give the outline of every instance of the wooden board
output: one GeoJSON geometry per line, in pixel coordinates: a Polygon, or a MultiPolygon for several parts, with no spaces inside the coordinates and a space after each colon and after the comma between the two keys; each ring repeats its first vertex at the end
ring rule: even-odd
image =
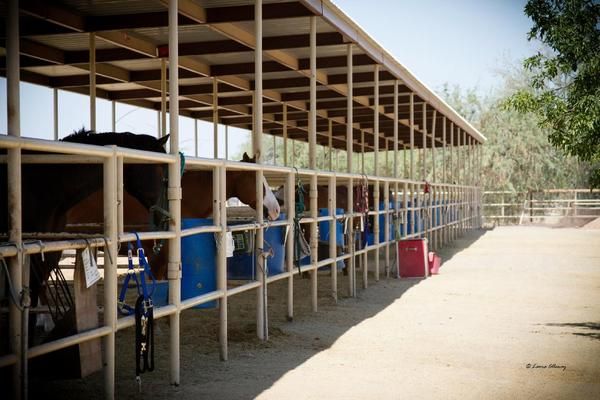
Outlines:
{"type": "MultiPolygon", "coordinates": [[[[74,292],[75,314],[75,327],[79,333],[98,327],[99,325],[97,302],[97,284],[86,289],[85,273],[81,257],[81,250],[77,250],[73,284],[74,292]]],[[[100,338],[78,344],[79,350],[80,373],[82,378],[102,369],[102,362],[101,343],[100,338]]]]}

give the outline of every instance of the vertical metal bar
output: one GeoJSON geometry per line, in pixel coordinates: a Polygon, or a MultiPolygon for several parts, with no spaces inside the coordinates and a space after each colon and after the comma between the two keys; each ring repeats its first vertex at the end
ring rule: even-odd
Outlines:
{"type": "Polygon", "coordinates": [[[226,361],[228,357],[227,326],[227,307],[228,303],[227,290],[226,234],[227,230],[226,195],[226,166],[213,168],[213,197],[216,201],[213,211],[213,216],[215,224],[220,226],[221,230],[218,234],[219,239],[217,242],[217,289],[223,291],[223,295],[219,300],[219,331],[220,359],[226,361]]]}
{"type": "Polygon", "coordinates": [[[291,148],[292,152],[291,161],[291,166],[296,166],[295,148],[295,140],[293,139],[291,139],[291,148]]]}
{"type": "MultiPolygon", "coordinates": [[[[368,253],[366,250],[362,255],[361,261],[362,265],[361,264],[362,272],[362,280],[363,286],[362,284],[363,289],[369,288],[368,287],[368,253]]],[[[368,229],[367,230],[368,224],[368,216],[366,216],[366,218],[364,222],[364,234],[367,235],[368,229]]],[[[364,163],[364,149],[362,153],[363,157],[363,165],[364,163]]],[[[366,247],[366,243],[365,246],[363,247],[366,247]]],[[[376,201],[375,199],[374,202],[376,201]]]]}
{"type": "MultiPolygon", "coordinates": [[[[15,245],[18,250],[17,255],[8,260],[9,271],[15,293],[21,293],[23,284],[22,222],[22,194],[21,171],[21,151],[19,147],[7,149],[7,190],[9,217],[9,241],[15,245]]],[[[6,55],[7,97],[7,128],[9,136],[20,137],[20,64],[19,59],[20,49],[19,26],[19,0],[9,0],[6,27],[6,55]]],[[[23,320],[23,316],[17,305],[9,301],[9,343],[10,351],[18,358],[12,372],[13,390],[14,399],[26,399],[26,363],[23,343],[25,332],[21,332],[23,320]]]]}
{"type": "Polygon", "coordinates": [[[474,179],[473,156],[473,141],[471,136],[469,134],[468,139],[469,165],[469,187],[470,185],[469,192],[469,219],[468,223],[469,229],[473,229],[473,220],[474,214],[473,215],[474,206],[473,208],[474,203],[474,199],[473,197],[474,193],[473,189],[474,183],[474,179]]]}
{"type": "Polygon", "coordinates": [[[442,219],[441,223],[443,224],[442,233],[442,245],[445,245],[447,242],[448,223],[447,216],[447,210],[446,206],[447,202],[447,194],[448,190],[446,184],[448,183],[447,174],[447,170],[446,166],[447,162],[447,156],[446,152],[447,148],[447,119],[445,115],[443,118],[442,135],[443,135],[442,142],[443,140],[442,152],[442,183],[444,184],[442,192],[442,200],[441,198],[442,209],[441,211],[442,219]]]}
{"type": "MultiPolygon", "coordinates": [[[[255,0],[255,36],[256,40],[254,56],[255,68],[255,82],[253,115],[254,127],[252,136],[254,153],[257,164],[262,164],[262,146],[263,124],[263,75],[262,71],[263,49],[263,36],[262,29],[263,25],[262,14],[262,0],[255,0]]],[[[260,340],[266,340],[268,333],[265,328],[267,323],[265,316],[266,307],[264,293],[264,280],[265,278],[261,272],[258,276],[260,283],[261,283],[257,290],[257,335],[260,340]]],[[[263,219],[263,170],[256,170],[256,209],[257,221],[260,226],[257,230],[255,245],[262,247],[264,240],[264,232],[262,227],[263,219]]],[[[261,254],[257,254],[257,259],[258,271],[264,271],[264,259],[261,254]]]]}
{"type": "MultiPolygon", "coordinates": [[[[436,217],[437,213],[436,206],[437,190],[435,185],[432,185],[430,189],[429,202],[429,215],[430,237],[432,247],[437,250],[438,246],[437,239],[437,235],[438,231],[434,230],[435,224],[434,224],[436,217]]],[[[431,182],[436,183],[437,182],[436,175],[435,148],[435,137],[437,117],[437,111],[435,108],[433,111],[433,116],[431,128],[431,165],[432,177],[431,182]]]]}
{"type": "Polygon", "coordinates": [[[159,137],[159,139],[162,135],[161,124],[161,112],[159,109],[156,113],[157,117],[157,137],[159,137]]]}
{"type": "Polygon", "coordinates": [[[462,237],[463,232],[464,214],[464,207],[463,203],[464,199],[464,187],[465,183],[464,164],[464,154],[463,150],[464,142],[462,133],[462,129],[459,128],[458,131],[458,168],[460,189],[459,190],[459,217],[460,221],[459,226],[459,233],[462,237]]]}
{"type": "Polygon", "coordinates": [[[442,181],[443,183],[447,183],[448,181],[446,172],[447,170],[446,166],[447,162],[446,156],[447,156],[446,152],[447,148],[447,119],[445,115],[443,118],[442,135],[443,135],[442,142],[443,140],[442,152],[442,181]]]}
{"type": "Polygon", "coordinates": [[[198,120],[196,119],[194,119],[194,153],[195,157],[198,157],[198,120]]]}
{"type": "MultiPolygon", "coordinates": [[[[466,132],[465,130],[462,130],[463,135],[463,139],[462,143],[463,147],[462,167],[463,171],[463,185],[469,185],[468,178],[468,170],[467,172],[468,164],[468,148],[466,132]]],[[[467,217],[468,219],[467,210],[467,205],[463,204],[463,222],[462,226],[463,230],[463,234],[465,233],[467,226],[467,217]]],[[[463,203],[465,203],[468,201],[468,189],[463,186],[463,203]]]]}
{"type": "MultiPolygon", "coordinates": [[[[353,135],[353,68],[352,43],[348,43],[346,48],[347,52],[347,69],[346,74],[347,78],[346,133],[346,151],[347,173],[353,173],[353,146],[354,142],[353,135]]],[[[354,217],[350,217],[347,223],[348,237],[348,245],[351,256],[348,262],[349,292],[350,296],[356,297],[355,274],[355,263],[354,248],[355,244],[353,228],[354,217]]],[[[353,182],[351,178],[348,181],[347,191],[348,203],[348,210],[345,211],[351,215],[354,213],[353,199],[353,182]]]]}
{"type": "Polygon", "coordinates": [[[389,181],[385,179],[384,184],[384,209],[385,213],[384,224],[384,231],[385,253],[385,272],[387,279],[390,275],[390,263],[389,244],[390,238],[389,231],[390,233],[389,212],[389,181]]]}
{"type": "Polygon", "coordinates": [[[225,159],[228,160],[229,158],[229,134],[228,125],[225,125],[225,159]]]}
{"type": "MultiPolygon", "coordinates": [[[[390,180],[386,179],[384,184],[386,193],[388,194],[384,194],[384,202],[385,206],[384,229],[387,229],[388,237],[385,241],[385,267],[386,277],[390,278],[389,277],[389,263],[390,259],[389,246],[389,221],[390,217],[389,210],[389,181],[390,180]]],[[[391,175],[389,165],[389,139],[385,138],[385,176],[388,177],[391,175]]]]}
{"type": "Polygon", "coordinates": [[[348,220],[348,226],[347,226],[349,242],[349,251],[351,256],[348,263],[349,275],[349,293],[351,297],[356,297],[356,268],[355,261],[356,263],[355,248],[355,241],[356,243],[354,232],[354,219],[353,215],[354,213],[353,190],[353,180],[351,177],[348,181],[348,188],[347,192],[348,204],[348,212],[351,216],[348,220]]]}
{"type": "Polygon", "coordinates": [[[285,166],[289,166],[288,155],[288,126],[287,113],[287,103],[283,103],[283,165],[285,166]]]}
{"type": "Polygon", "coordinates": [[[463,189],[462,186],[464,183],[462,179],[463,175],[461,170],[462,166],[461,161],[462,155],[461,149],[462,137],[459,126],[457,128],[457,134],[456,163],[457,165],[456,172],[458,176],[457,183],[460,185],[457,189],[458,203],[457,208],[458,208],[457,212],[458,218],[457,230],[458,236],[462,236],[462,193],[463,189]]]}
{"type": "Polygon", "coordinates": [[[96,129],[96,46],[95,33],[90,31],[89,36],[89,82],[90,112],[90,129],[95,132],[96,129]]]}
{"type": "Polygon", "coordinates": [[[295,235],[294,230],[295,206],[295,179],[293,171],[287,174],[286,187],[286,194],[285,203],[287,204],[288,224],[288,229],[286,245],[286,261],[288,277],[287,306],[287,320],[292,322],[294,314],[293,298],[294,286],[294,274],[293,270],[294,266],[294,249],[295,235]]]}
{"type": "Polygon", "coordinates": [[[389,161],[389,140],[388,138],[384,138],[385,147],[384,150],[384,168],[383,175],[388,177],[392,174],[390,174],[389,161]]]}
{"type": "MultiPolygon", "coordinates": [[[[423,101],[422,108],[422,147],[420,154],[422,157],[421,161],[422,165],[422,175],[421,180],[426,182],[427,178],[427,168],[426,164],[427,146],[427,136],[428,132],[427,117],[427,103],[423,101]]],[[[425,194],[424,185],[423,188],[422,200],[420,204],[423,211],[421,214],[423,217],[423,234],[422,236],[428,239],[429,243],[431,243],[429,218],[430,212],[430,205],[428,204],[430,197],[430,193],[429,196],[425,194]],[[423,213],[427,210],[427,214],[423,213]]]]}
{"type": "Polygon", "coordinates": [[[124,232],[124,197],[123,174],[123,168],[124,166],[123,161],[123,156],[117,156],[117,171],[116,175],[117,195],[117,231],[120,235],[120,233],[124,232]]]}
{"type": "Polygon", "coordinates": [[[59,102],[58,93],[58,89],[54,87],[53,92],[53,112],[54,140],[58,141],[59,137],[59,107],[58,100],[59,102]]]}
{"type": "Polygon", "coordinates": [[[482,186],[483,162],[483,158],[484,152],[483,143],[480,143],[479,148],[478,170],[479,192],[479,196],[478,200],[479,204],[479,220],[478,227],[482,229],[483,221],[483,195],[482,191],[485,189],[482,186]]]}
{"type": "Polygon", "coordinates": [[[363,174],[367,173],[365,171],[365,134],[364,130],[361,130],[361,173],[363,174]]]}
{"type": "MultiPolygon", "coordinates": [[[[337,230],[336,207],[336,177],[330,175],[328,185],[328,203],[329,215],[334,217],[329,223],[329,258],[334,260],[337,256],[337,230]]],[[[331,266],[331,274],[332,296],[336,303],[338,299],[337,290],[337,263],[335,260],[331,266]]]]}
{"type": "Polygon", "coordinates": [[[218,89],[218,82],[216,77],[212,77],[212,95],[213,107],[212,111],[213,133],[213,158],[215,159],[219,158],[218,149],[218,89]]]}
{"type": "Polygon", "coordinates": [[[435,137],[436,127],[437,115],[437,111],[435,108],[433,111],[433,117],[431,129],[431,155],[432,163],[431,161],[432,175],[432,182],[437,182],[436,169],[435,155],[436,151],[435,137]]]}
{"type": "Polygon", "coordinates": [[[111,130],[114,132],[116,132],[116,103],[113,99],[113,101],[111,101],[111,130]]]}
{"type": "Polygon", "coordinates": [[[181,183],[179,153],[179,99],[178,72],[179,68],[178,59],[178,0],[170,0],[168,12],[169,52],[169,92],[170,142],[170,153],[177,158],[178,162],[169,164],[168,169],[169,184],[168,195],[169,210],[171,215],[170,224],[170,230],[175,233],[175,237],[169,240],[169,259],[168,268],[169,290],[169,303],[177,306],[177,312],[169,316],[170,326],[170,383],[177,386],[180,382],[180,331],[181,281],[181,183]]]}
{"type": "Polygon", "coordinates": [[[415,177],[415,168],[414,145],[415,145],[414,138],[415,117],[414,114],[414,93],[410,93],[409,102],[409,123],[410,145],[410,170],[409,179],[412,181],[410,185],[410,189],[411,195],[409,200],[411,205],[410,209],[411,219],[411,233],[415,233],[417,224],[416,223],[415,202],[416,202],[415,193],[416,188],[414,183],[415,177]]]}
{"type": "Polygon", "coordinates": [[[333,137],[332,138],[333,132],[333,122],[330,118],[328,121],[328,153],[329,151],[328,158],[329,163],[328,167],[329,171],[333,171],[333,151],[332,147],[333,137]]]}
{"type": "Polygon", "coordinates": [[[422,166],[421,180],[425,181],[427,179],[426,160],[427,138],[428,131],[427,126],[427,103],[424,102],[422,105],[422,146],[423,146],[420,153],[422,156],[421,162],[422,166]]]}
{"type": "MultiPolygon", "coordinates": [[[[455,176],[454,153],[454,140],[455,132],[454,130],[455,126],[453,122],[451,122],[450,139],[450,160],[449,177],[450,183],[455,184],[455,176]]],[[[456,227],[454,223],[455,215],[455,207],[454,203],[455,197],[455,188],[453,185],[450,189],[450,199],[449,201],[451,205],[449,208],[450,212],[450,218],[451,222],[450,231],[450,240],[454,242],[455,236],[455,231],[456,227]]]]}
{"type": "MultiPolygon", "coordinates": [[[[352,155],[353,151],[353,100],[353,68],[352,43],[348,43],[346,48],[347,52],[347,91],[348,89],[346,108],[346,141],[347,163],[347,173],[353,173],[353,159],[352,155]]],[[[348,191],[352,191],[350,187],[348,191]]]]}
{"type": "Polygon", "coordinates": [[[277,161],[277,157],[276,155],[277,151],[276,142],[276,136],[274,135],[272,135],[273,145],[273,165],[276,165],[277,161]]]}
{"type": "MultiPolygon", "coordinates": [[[[408,233],[408,202],[407,204],[408,199],[407,198],[409,187],[407,182],[404,182],[403,185],[402,204],[403,208],[402,227],[402,238],[405,239],[408,233]]],[[[397,276],[399,279],[399,274],[397,276]]]]}
{"type": "MultiPolygon", "coordinates": [[[[161,80],[160,84],[161,90],[161,102],[160,119],[161,123],[159,129],[159,137],[165,136],[167,132],[167,121],[166,117],[167,109],[167,60],[163,57],[161,60],[161,80]]],[[[171,64],[171,58],[169,55],[169,64],[171,64]]],[[[170,70],[169,72],[170,77],[172,77],[170,70]]],[[[170,96],[170,101],[174,98],[170,96]]]]}
{"type": "MultiPolygon", "coordinates": [[[[380,65],[375,63],[374,70],[374,132],[374,175],[379,178],[379,143],[380,139],[379,120],[379,102],[379,77],[380,65]]],[[[379,232],[380,228],[379,223],[379,214],[374,216],[374,224],[373,231],[375,248],[375,281],[379,281],[379,257],[380,253],[379,244],[379,232]]],[[[377,179],[374,184],[374,203],[373,208],[376,212],[380,211],[379,179],[377,179]]],[[[368,270],[367,265],[365,265],[365,270],[368,270]]]]}
{"type": "MultiPolygon", "coordinates": [[[[316,39],[316,17],[311,15],[310,20],[310,100],[309,123],[309,168],[313,171],[317,169],[316,152],[316,58],[317,54],[316,39]]],[[[313,220],[310,224],[311,232],[310,240],[311,248],[311,285],[311,292],[312,308],[313,312],[317,312],[317,279],[318,273],[317,269],[318,255],[318,236],[316,219],[318,215],[317,204],[317,198],[318,194],[317,185],[317,176],[314,172],[310,178],[310,213],[313,220]]]]}
{"type": "Polygon", "coordinates": [[[108,241],[108,247],[103,250],[109,255],[104,257],[104,301],[105,305],[104,318],[104,324],[112,329],[111,333],[104,337],[105,357],[105,377],[105,398],[110,399],[114,399],[115,383],[115,374],[116,352],[115,338],[117,319],[117,257],[118,235],[117,206],[117,165],[116,146],[113,146],[114,153],[112,157],[105,159],[103,172],[104,214],[104,234],[108,241]]]}

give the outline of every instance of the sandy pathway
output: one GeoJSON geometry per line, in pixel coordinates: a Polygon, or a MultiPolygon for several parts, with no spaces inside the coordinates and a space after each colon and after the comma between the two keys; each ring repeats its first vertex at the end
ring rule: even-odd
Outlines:
{"type": "MultiPolygon", "coordinates": [[[[263,399],[575,399],[600,398],[600,230],[511,227],[470,234],[442,252],[445,261],[440,275],[424,280],[382,280],[359,292],[359,299],[342,299],[336,306],[329,298],[329,277],[319,274],[320,312],[310,313],[309,280],[297,278],[295,285],[296,317],[293,323],[285,322],[285,281],[270,286],[271,341],[262,344],[254,338],[254,292],[230,299],[230,362],[218,362],[217,322],[215,310],[193,310],[182,314],[182,386],[168,386],[168,328],[164,320],[159,325],[157,372],[144,376],[144,394],[139,395],[131,377],[131,336],[129,330],[118,334],[118,398],[248,399],[257,397],[263,399]]],[[[100,373],[84,381],[59,382],[44,386],[43,392],[60,398],[102,398],[102,377],[100,373]]],[[[341,292],[345,293],[346,278],[340,275],[341,292]]]]}
{"type": "Polygon", "coordinates": [[[600,398],[600,233],[592,231],[536,228],[501,228],[489,233],[445,263],[441,274],[418,284],[372,318],[362,322],[338,339],[332,346],[286,374],[259,396],[264,399],[281,399],[293,394],[295,398],[363,399],[370,398],[502,398],[588,398],[600,398]]]}

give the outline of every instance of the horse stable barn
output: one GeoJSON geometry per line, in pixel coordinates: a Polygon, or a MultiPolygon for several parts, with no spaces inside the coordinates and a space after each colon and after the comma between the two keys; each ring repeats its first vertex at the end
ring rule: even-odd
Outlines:
{"type": "Polygon", "coordinates": [[[287,318],[294,316],[294,288],[303,273],[310,276],[311,310],[318,311],[320,278],[327,277],[332,297],[351,296],[380,279],[399,278],[397,244],[400,239],[427,237],[430,248],[437,249],[480,224],[479,168],[484,137],[328,0],[233,0],[29,1],[8,0],[0,6],[4,27],[1,71],[7,81],[7,135],[0,135],[2,193],[0,293],[2,297],[0,365],[2,380],[10,385],[12,398],[27,398],[43,361],[58,371],[74,364],[79,378],[102,369],[106,399],[115,397],[117,347],[116,332],[135,328],[137,375],[152,366],[154,342],[168,342],[170,383],[186,385],[180,378],[180,321],[205,311],[188,309],[218,304],[220,359],[228,359],[228,300],[249,291],[255,292],[257,337],[269,340],[267,289],[277,281],[287,281],[287,318]],[[26,138],[20,127],[20,99],[20,81],[54,89],[54,135],[58,138],[57,90],[89,95],[91,119],[82,123],[96,131],[96,103],[99,98],[113,102],[112,125],[115,130],[115,102],[155,110],[161,129],[144,135],[80,132],[60,141],[26,138]],[[213,159],[180,153],[179,116],[213,123],[215,140],[221,126],[242,128],[251,132],[253,156],[238,162],[220,158],[216,139],[213,159]],[[208,237],[214,250],[213,289],[186,295],[186,241],[208,237]],[[254,273],[241,282],[230,279],[228,244],[244,239],[254,273]],[[99,214],[96,232],[69,230],[69,211],[88,200],[84,215],[99,214]],[[247,221],[233,224],[226,198],[234,195],[255,210],[247,221]],[[279,245],[282,270],[271,273],[278,251],[267,250],[265,237],[278,227],[285,237],[279,245]],[[263,141],[276,139],[283,142],[283,157],[275,163],[264,158],[263,141]],[[308,142],[309,168],[300,168],[291,157],[293,145],[308,142]],[[70,273],[59,263],[62,251],[74,250],[76,261],[70,273]],[[168,318],[169,326],[152,337],[152,320],[168,318]],[[163,303],[151,299],[162,279],[168,296],[163,303]],[[136,258],[143,241],[152,270],[136,258]],[[144,216],[145,226],[131,229],[135,209],[144,216]],[[151,248],[162,243],[163,272],[151,248]],[[43,317],[55,328],[48,333],[36,326],[43,317]],[[141,292],[134,306],[123,307],[136,289],[141,292]],[[124,252],[130,243],[134,263],[130,270],[124,252]],[[202,197],[209,199],[205,208],[194,206],[202,197]],[[279,206],[271,192],[278,188],[279,206]],[[127,299],[119,295],[131,285],[127,299]],[[188,219],[205,222],[181,225],[188,219]],[[343,155],[345,166],[333,161],[343,155]],[[212,201],[204,192],[212,187],[212,201]],[[301,253],[304,235],[308,244],[301,253]]]}

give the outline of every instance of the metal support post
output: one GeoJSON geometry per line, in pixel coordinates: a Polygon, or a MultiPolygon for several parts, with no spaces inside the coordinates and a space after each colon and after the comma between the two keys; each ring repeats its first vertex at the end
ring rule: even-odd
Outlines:
{"type": "MultiPolygon", "coordinates": [[[[262,71],[263,49],[263,34],[262,29],[263,25],[262,14],[262,0],[255,0],[255,34],[256,40],[254,56],[255,82],[253,116],[254,126],[252,138],[254,153],[257,165],[262,163],[263,108],[263,75],[262,71]]],[[[262,226],[264,217],[263,212],[263,170],[256,170],[256,193],[257,199],[256,208],[257,222],[260,226],[257,230],[255,246],[262,247],[264,240],[264,232],[262,226]]],[[[263,285],[264,275],[259,273],[259,280],[260,284],[257,290],[257,335],[260,340],[266,340],[268,333],[265,328],[267,323],[265,316],[266,306],[263,285]]],[[[258,266],[258,271],[263,271],[264,267],[264,258],[259,254],[256,261],[258,266]]]]}
{"type": "MultiPolygon", "coordinates": [[[[329,184],[328,203],[329,215],[334,217],[329,224],[329,259],[335,260],[337,256],[337,230],[336,207],[336,176],[330,176],[328,184],[329,184]]],[[[331,268],[331,274],[332,296],[336,304],[338,299],[337,274],[337,262],[333,261],[331,268]]]]}
{"type": "Polygon", "coordinates": [[[283,165],[285,166],[289,166],[288,155],[288,131],[287,108],[287,103],[283,103],[283,158],[283,165]]]}
{"type": "Polygon", "coordinates": [[[194,119],[194,153],[195,157],[198,157],[198,120],[196,119],[194,119]]]}
{"type": "MultiPolygon", "coordinates": [[[[8,260],[10,278],[16,293],[22,293],[23,285],[22,223],[21,151],[19,147],[7,149],[7,178],[8,186],[7,191],[9,215],[9,241],[15,245],[18,250],[17,255],[8,260]]],[[[19,4],[18,0],[9,0],[8,5],[8,11],[6,23],[6,61],[7,93],[7,125],[8,135],[17,138],[21,137],[20,126],[20,71],[19,4]]],[[[12,370],[12,393],[14,400],[26,399],[27,394],[26,359],[25,332],[21,332],[23,317],[18,305],[9,302],[9,349],[18,358],[12,370]]]]}
{"type": "MultiPolygon", "coordinates": [[[[309,122],[309,168],[313,171],[317,169],[316,150],[316,71],[317,42],[316,41],[316,16],[311,16],[309,20],[310,24],[310,95],[309,122]]],[[[318,255],[318,236],[316,219],[318,215],[317,204],[317,176],[313,173],[310,178],[310,215],[313,220],[310,224],[311,266],[311,301],[313,313],[317,311],[317,279],[318,273],[317,269],[318,255]]]]}
{"type": "Polygon", "coordinates": [[[294,314],[293,300],[294,284],[293,286],[294,278],[294,249],[295,235],[294,230],[295,206],[295,179],[293,171],[287,174],[286,187],[286,204],[288,204],[287,210],[288,224],[288,228],[286,246],[286,261],[288,277],[287,306],[287,320],[292,322],[294,314]]]}
{"type": "MultiPolygon", "coordinates": [[[[167,133],[167,121],[166,117],[167,111],[167,91],[168,93],[167,84],[167,59],[163,57],[161,60],[161,103],[160,118],[159,137],[164,137],[167,133]]],[[[169,56],[169,63],[171,63],[171,59],[169,56]]],[[[173,75],[170,73],[171,77],[173,75]]]]}
{"type": "MultiPolygon", "coordinates": [[[[171,218],[169,223],[170,231],[174,232],[175,237],[169,240],[168,268],[169,290],[169,303],[176,306],[177,312],[169,316],[170,328],[170,341],[169,345],[170,357],[170,383],[178,386],[180,382],[180,318],[181,296],[181,185],[179,154],[179,72],[178,53],[179,46],[178,37],[178,0],[170,0],[168,12],[169,54],[169,92],[170,142],[170,154],[177,158],[177,162],[168,165],[168,201],[171,218]]],[[[162,121],[166,130],[166,120],[162,121]]]]}
{"type": "Polygon", "coordinates": [[[415,119],[414,116],[414,93],[411,93],[409,99],[409,122],[410,144],[410,161],[409,178],[411,181],[410,187],[410,191],[411,195],[409,200],[411,205],[410,209],[411,219],[411,234],[416,233],[418,225],[416,219],[415,206],[416,198],[415,194],[416,188],[414,183],[415,177],[415,168],[414,145],[415,145],[414,138],[415,119]]]}
{"type": "MultiPolygon", "coordinates": [[[[347,171],[349,174],[353,172],[353,152],[354,150],[353,143],[353,72],[352,43],[347,43],[347,72],[346,70],[348,92],[346,100],[346,151],[347,171]]],[[[351,256],[348,261],[349,293],[351,297],[356,297],[355,243],[353,227],[354,223],[354,218],[353,216],[348,219],[346,228],[348,232],[347,237],[349,238],[348,242],[349,252],[351,256]]],[[[348,181],[347,191],[348,203],[348,210],[345,211],[352,216],[354,212],[353,191],[353,181],[351,177],[348,181]]]]}
{"type": "MultiPolygon", "coordinates": [[[[379,114],[379,77],[380,65],[375,63],[374,70],[374,140],[374,175],[378,177],[379,175],[379,148],[380,134],[379,125],[380,121],[379,114]]],[[[379,280],[379,258],[380,253],[379,244],[379,232],[380,228],[379,223],[379,214],[374,215],[374,225],[373,230],[375,249],[375,281],[379,280]]],[[[376,179],[374,186],[374,203],[373,208],[376,212],[380,212],[380,206],[379,179],[376,179]]],[[[367,258],[365,261],[365,269],[368,270],[367,258]]]]}
{"type": "Polygon", "coordinates": [[[90,32],[89,35],[89,86],[90,108],[90,129],[95,132],[96,130],[96,40],[94,32],[90,32]]]}
{"type": "Polygon", "coordinates": [[[219,148],[218,141],[218,82],[216,77],[212,77],[212,111],[213,133],[213,158],[215,159],[219,158],[218,149],[219,148]]]}
{"type": "Polygon", "coordinates": [[[227,225],[226,196],[226,166],[213,168],[213,197],[215,206],[213,208],[213,220],[215,224],[220,226],[221,230],[218,234],[219,239],[217,242],[217,272],[216,276],[217,284],[217,289],[223,292],[222,296],[219,300],[219,331],[220,359],[224,361],[228,360],[228,341],[227,337],[228,333],[227,327],[228,319],[227,274],[227,264],[226,243],[227,225]]]}
{"type": "Polygon", "coordinates": [[[112,157],[105,159],[104,164],[103,176],[104,210],[104,234],[108,241],[108,247],[104,249],[105,253],[104,268],[104,325],[110,327],[112,331],[108,335],[104,337],[104,349],[105,353],[104,368],[105,399],[114,399],[115,395],[115,375],[116,349],[115,336],[117,324],[117,263],[118,232],[117,209],[117,192],[116,188],[117,176],[117,167],[116,146],[113,146],[115,153],[112,157]]]}
{"type": "MultiPolygon", "coordinates": [[[[53,123],[54,139],[55,141],[59,140],[59,105],[58,90],[57,88],[53,88],[53,123]]],[[[114,127],[112,131],[115,131],[114,127]]],[[[114,100],[113,103],[114,104],[114,100]]],[[[114,109],[114,105],[113,106],[114,109]]]]}

